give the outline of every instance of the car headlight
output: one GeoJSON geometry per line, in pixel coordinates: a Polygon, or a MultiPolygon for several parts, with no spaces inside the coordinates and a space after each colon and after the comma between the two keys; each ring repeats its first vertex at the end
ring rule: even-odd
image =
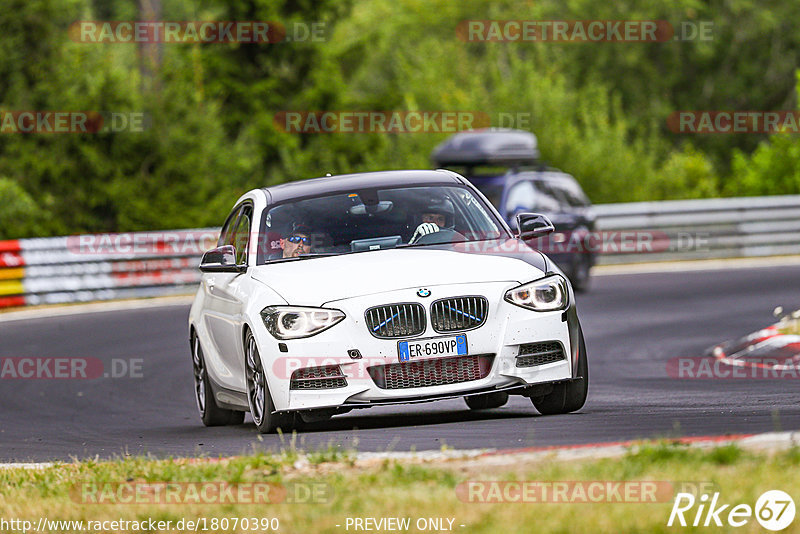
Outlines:
{"type": "Polygon", "coordinates": [[[537,311],[554,311],[566,308],[568,303],[568,293],[566,280],[561,275],[552,275],[547,277],[518,286],[507,291],[505,295],[505,300],[518,306],[537,311]]]}
{"type": "Polygon", "coordinates": [[[313,336],[333,326],[345,318],[345,314],[342,311],[335,309],[290,306],[269,306],[260,313],[268,331],[276,338],[281,340],[303,338],[313,336]]]}

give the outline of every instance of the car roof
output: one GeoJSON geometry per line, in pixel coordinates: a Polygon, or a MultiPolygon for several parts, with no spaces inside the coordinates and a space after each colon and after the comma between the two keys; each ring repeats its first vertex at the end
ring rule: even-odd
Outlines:
{"type": "Polygon", "coordinates": [[[490,129],[468,130],[454,134],[436,147],[433,152],[431,158],[439,166],[454,165],[510,164],[518,162],[532,163],[537,161],[540,155],[538,148],[536,136],[530,132],[521,130],[502,128],[488,128],[490,129]]]}
{"type": "Polygon", "coordinates": [[[395,170],[330,176],[289,182],[273,186],[262,188],[267,195],[270,204],[296,199],[366,189],[405,186],[434,185],[449,185],[466,183],[457,174],[446,170],[395,170]]]}

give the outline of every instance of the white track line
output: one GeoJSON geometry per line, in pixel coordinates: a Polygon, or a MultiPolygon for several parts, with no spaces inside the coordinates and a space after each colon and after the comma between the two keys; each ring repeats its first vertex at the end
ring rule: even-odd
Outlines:
{"type": "Polygon", "coordinates": [[[181,296],[171,296],[89,303],[85,304],[73,304],[65,306],[47,306],[0,313],[0,323],[14,321],[94,313],[103,313],[113,311],[154,308],[172,306],[190,306],[195,295],[183,295],[181,296]]]}
{"type": "MultiPolygon", "coordinates": [[[[621,457],[636,449],[640,444],[647,445],[655,443],[651,439],[624,444],[605,444],[539,448],[535,450],[508,450],[485,449],[459,450],[453,449],[412,452],[362,452],[356,454],[356,464],[371,464],[388,460],[415,462],[438,462],[444,460],[460,460],[491,465],[514,465],[523,460],[536,460],[540,459],[569,461],[579,459],[596,459],[621,457]]],[[[686,447],[704,449],[710,449],[734,443],[745,449],[753,451],[772,452],[787,450],[800,444],[800,431],[755,434],[744,437],[727,439],[723,436],[717,437],[709,436],[707,440],[700,438],[695,441],[680,443],[686,447]]],[[[52,462],[42,463],[20,463],[0,464],[0,469],[43,469],[58,465],[52,462]]],[[[307,463],[301,458],[295,464],[295,468],[307,468],[307,463]]],[[[195,461],[218,461],[218,459],[198,459],[195,461]]]]}
{"type": "Polygon", "coordinates": [[[600,265],[592,268],[592,276],[601,276],[674,272],[723,270],[793,266],[800,265],[800,256],[775,256],[771,257],[698,260],[693,260],[612,265],[600,265]]]}
{"type": "Polygon", "coordinates": [[[50,462],[44,462],[42,463],[16,463],[0,464],[0,469],[43,469],[51,467],[55,465],[54,463],[50,462]]]}

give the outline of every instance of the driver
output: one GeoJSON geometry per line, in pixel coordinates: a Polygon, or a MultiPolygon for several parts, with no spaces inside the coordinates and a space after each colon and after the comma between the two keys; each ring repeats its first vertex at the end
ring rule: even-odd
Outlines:
{"type": "Polygon", "coordinates": [[[285,237],[280,239],[280,246],[283,253],[278,257],[285,258],[297,257],[304,254],[310,254],[312,246],[310,232],[310,228],[304,224],[295,222],[292,226],[291,231],[286,233],[285,237]]]}
{"type": "Polygon", "coordinates": [[[438,232],[442,229],[453,229],[454,225],[454,210],[452,202],[446,198],[433,198],[420,211],[420,222],[410,240],[408,244],[413,244],[419,241],[423,236],[438,232]]]}

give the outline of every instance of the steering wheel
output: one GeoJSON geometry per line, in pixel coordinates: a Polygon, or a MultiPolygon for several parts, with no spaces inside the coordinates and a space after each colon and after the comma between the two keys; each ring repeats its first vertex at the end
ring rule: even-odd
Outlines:
{"type": "Polygon", "coordinates": [[[420,244],[426,245],[435,244],[443,244],[466,241],[466,237],[462,234],[450,228],[444,228],[436,232],[424,235],[416,240],[415,245],[420,244]]]}

